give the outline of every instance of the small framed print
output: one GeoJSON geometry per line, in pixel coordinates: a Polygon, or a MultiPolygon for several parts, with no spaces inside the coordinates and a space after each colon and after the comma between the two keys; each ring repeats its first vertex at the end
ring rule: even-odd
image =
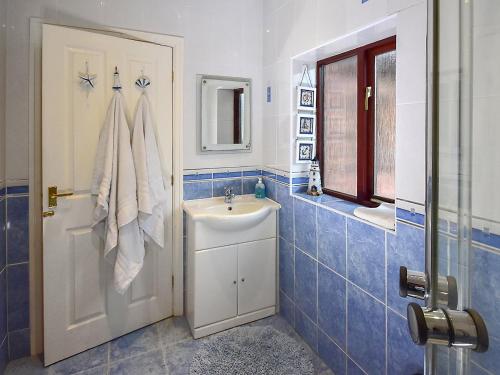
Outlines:
{"type": "Polygon", "coordinates": [[[296,145],[296,163],[307,163],[311,161],[315,156],[315,142],[313,141],[309,141],[297,140],[296,145]]]}
{"type": "Polygon", "coordinates": [[[297,86],[297,109],[305,111],[316,111],[316,88],[307,87],[301,86],[297,86]]]}
{"type": "Polygon", "coordinates": [[[310,137],[314,138],[316,130],[315,129],[315,124],[316,116],[313,114],[305,114],[301,113],[297,115],[297,137],[310,137]]]}

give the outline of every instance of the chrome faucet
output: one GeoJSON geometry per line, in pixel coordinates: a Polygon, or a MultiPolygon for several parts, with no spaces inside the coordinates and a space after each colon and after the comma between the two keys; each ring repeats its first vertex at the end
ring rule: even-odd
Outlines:
{"type": "Polygon", "coordinates": [[[234,199],[235,195],[232,191],[232,188],[230,187],[224,187],[224,202],[230,204],[231,204],[233,199],[234,199]]]}

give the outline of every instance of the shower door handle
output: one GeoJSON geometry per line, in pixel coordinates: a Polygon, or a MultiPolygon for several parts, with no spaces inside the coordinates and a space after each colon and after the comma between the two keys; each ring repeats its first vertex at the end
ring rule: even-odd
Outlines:
{"type": "MultiPolygon", "coordinates": [[[[409,270],[404,266],[400,266],[399,295],[404,298],[409,297],[421,300],[425,300],[428,290],[427,291],[428,286],[427,275],[423,272],[409,270]]],[[[458,291],[456,279],[452,276],[440,276],[438,283],[438,296],[437,301],[439,306],[446,307],[452,309],[456,309],[458,304],[458,291]]]]}
{"type": "Polygon", "coordinates": [[[486,326],[482,318],[478,312],[472,309],[468,309],[461,311],[440,308],[432,310],[414,303],[410,303],[407,308],[407,318],[408,326],[412,340],[415,344],[420,345],[432,344],[460,348],[468,348],[478,352],[487,352],[489,345],[489,338],[486,326]]]}

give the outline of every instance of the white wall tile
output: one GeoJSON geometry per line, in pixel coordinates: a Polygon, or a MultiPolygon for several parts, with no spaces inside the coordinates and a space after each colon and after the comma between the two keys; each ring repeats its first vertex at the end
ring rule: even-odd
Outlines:
{"type": "Polygon", "coordinates": [[[425,114],[425,103],[414,103],[412,104],[403,104],[397,105],[397,114],[396,119],[397,123],[396,138],[396,198],[419,203],[425,202],[425,114]]]}
{"type": "Polygon", "coordinates": [[[399,13],[397,19],[397,67],[396,71],[397,101],[398,104],[417,102],[425,102],[426,98],[426,37],[427,33],[426,29],[427,15],[426,6],[423,2],[418,5],[408,8],[399,13]]]}

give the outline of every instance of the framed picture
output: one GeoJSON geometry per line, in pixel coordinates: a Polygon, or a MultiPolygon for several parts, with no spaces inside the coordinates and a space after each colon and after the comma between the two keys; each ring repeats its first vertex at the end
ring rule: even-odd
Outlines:
{"type": "Polygon", "coordinates": [[[305,111],[316,111],[316,88],[307,87],[301,86],[297,86],[297,109],[305,111]]]}
{"type": "Polygon", "coordinates": [[[307,114],[301,113],[297,115],[297,137],[315,137],[315,131],[316,133],[315,124],[316,116],[313,114],[307,114]]]}
{"type": "Polygon", "coordinates": [[[296,163],[307,163],[309,162],[314,158],[315,154],[315,143],[316,142],[307,140],[302,140],[298,139],[296,143],[296,163]]]}

